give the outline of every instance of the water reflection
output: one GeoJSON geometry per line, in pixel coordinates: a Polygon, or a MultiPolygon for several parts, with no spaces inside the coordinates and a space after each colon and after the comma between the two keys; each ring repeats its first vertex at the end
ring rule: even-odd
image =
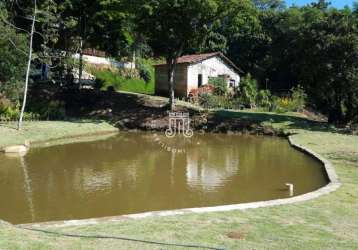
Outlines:
{"type": "Polygon", "coordinates": [[[35,212],[33,200],[33,194],[31,186],[31,180],[28,173],[27,166],[23,155],[19,156],[21,168],[22,168],[24,177],[24,189],[26,198],[28,202],[29,210],[31,215],[32,221],[35,221],[35,212]]]}
{"type": "Polygon", "coordinates": [[[10,159],[0,154],[0,193],[3,203],[0,207],[0,218],[16,223],[69,219],[77,219],[125,214],[156,210],[219,205],[277,198],[288,197],[288,193],[282,191],[286,183],[293,183],[295,187],[295,195],[310,191],[320,187],[326,183],[321,167],[316,161],[292,149],[284,139],[218,135],[197,135],[190,139],[177,138],[169,139],[164,136],[159,139],[168,146],[185,149],[183,153],[168,152],[155,142],[152,134],[122,134],[109,140],[32,149],[25,157],[10,159]]]}

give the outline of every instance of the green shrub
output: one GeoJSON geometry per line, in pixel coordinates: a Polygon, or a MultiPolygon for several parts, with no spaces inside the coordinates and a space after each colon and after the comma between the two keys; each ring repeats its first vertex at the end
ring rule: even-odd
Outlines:
{"type": "Polygon", "coordinates": [[[277,113],[284,113],[289,112],[294,110],[294,103],[292,100],[292,98],[286,97],[279,97],[275,96],[274,98],[273,96],[273,100],[272,111],[273,111],[277,113]]]}
{"type": "Polygon", "coordinates": [[[8,109],[12,107],[12,105],[11,101],[4,96],[1,96],[1,93],[0,95],[0,114],[5,113],[8,109]]]}
{"type": "Polygon", "coordinates": [[[270,110],[272,105],[271,94],[269,90],[260,90],[257,95],[257,100],[256,102],[257,106],[266,110],[270,110]]]}
{"type": "Polygon", "coordinates": [[[237,100],[226,96],[223,96],[215,95],[207,93],[201,93],[199,96],[199,103],[203,108],[212,109],[218,108],[227,109],[232,109],[237,107],[238,106],[236,102],[235,101],[237,100]]]}
{"type": "Polygon", "coordinates": [[[304,90],[302,86],[298,85],[297,87],[293,87],[291,90],[292,99],[293,105],[293,111],[302,112],[304,108],[306,103],[307,95],[304,90]]]}
{"type": "Polygon", "coordinates": [[[222,96],[226,94],[228,90],[227,85],[227,83],[223,77],[210,77],[209,80],[209,84],[213,85],[214,87],[214,94],[220,96],[222,96]]]}
{"type": "Polygon", "coordinates": [[[138,60],[137,66],[138,68],[140,77],[144,80],[146,84],[150,83],[150,82],[152,79],[152,72],[151,65],[146,64],[145,61],[141,60],[138,60]]]}
{"type": "Polygon", "coordinates": [[[291,97],[281,97],[273,96],[272,99],[272,105],[271,110],[278,113],[293,112],[302,112],[305,106],[307,96],[304,90],[301,86],[299,86],[291,89],[291,97]]]}
{"type": "Polygon", "coordinates": [[[201,93],[203,94],[199,94],[199,102],[200,106],[204,107],[204,108],[208,109],[216,107],[216,101],[213,95],[211,94],[205,93],[201,93]]]}
{"type": "Polygon", "coordinates": [[[256,80],[252,78],[250,74],[247,74],[240,83],[239,88],[238,95],[243,105],[249,108],[253,108],[254,107],[256,103],[257,93],[258,91],[257,82],[256,80]]]}
{"type": "Polygon", "coordinates": [[[12,120],[17,120],[20,115],[19,106],[20,105],[14,105],[10,100],[3,96],[1,96],[0,99],[0,115],[3,121],[4,120],[9,120],[14,121],[12,120]]]}
{"type": "MultiPolygon", "coordinates": [[[[1,122],[8,121],[15,121],[19,120],[20,114],[20,108],[19,104],[15,105],[13,105],[10,101],[5,98],[1,97],[3,98],[0,98],[0,120],[1,122]]],[[[40,115],[36,113],[29,112],[25,112],[23,118],[24,121],[29,121],[38,120],[40,119],[40,115]]]]}
{"type": "Polygon", "coordinates": [[[47,120],[54,119],[59,119],[61,120],[65,118],[66,116],[66,112],[65,105],[63,102],[59,101],[50,101],[47,107],[46,108],[45,112],[40,115],[44,116],[47,120]]]}
{"type": "Polygon", "coordinates": [[[34,103],[29,103],[28,110],[33,114],[38,114],[39,118],[46,120],[62,120],[66,118],[66,114],[65,103],[57,100],[41,100],[43,101],[32,102],[34,103]]]}

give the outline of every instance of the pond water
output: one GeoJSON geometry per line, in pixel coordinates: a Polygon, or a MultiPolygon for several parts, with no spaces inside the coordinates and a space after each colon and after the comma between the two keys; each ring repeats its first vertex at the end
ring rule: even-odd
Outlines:
{"type": "Polygon", "coordinates": [[[294,183],[294,196],[323,187],[327,182],[322,165],[317,161],[290,147],[286,140],[277,138],[231,135],[196,135],[190,139],[179,137],[170,140],[164,136],[146,133],[125,133],[100,141],[80,143],[31,149],[25,157],[10,157],[0,153],[0,218],[16,224],[25,223],[88,218],[110,216],[161,210],[233,204],[290,197],[284,183],[294,183]]]}

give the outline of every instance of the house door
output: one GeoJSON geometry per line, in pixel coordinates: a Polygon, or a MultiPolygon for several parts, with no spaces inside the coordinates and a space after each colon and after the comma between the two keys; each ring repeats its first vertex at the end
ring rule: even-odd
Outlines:
{"type": "Polygon", "coordinates": [[[203,76],[204,75],[200,74],[198,76],[198,87],[200,88],[202,86],[203,82],[203,76]]]}

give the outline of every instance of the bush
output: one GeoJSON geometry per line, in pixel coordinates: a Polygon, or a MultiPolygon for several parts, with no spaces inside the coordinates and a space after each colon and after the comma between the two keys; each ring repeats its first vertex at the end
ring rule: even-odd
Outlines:
{"type": "Polygon", "coordinates": [[[219,108],[226,109],[231,109],[236,108],[236,102],[232,99],[226,96],[222,96],[214,95],[206,93],[202,93],[200,94],[199,95],[199,104],[203,107],[209,109],[219,108]]]}
{"type": "Polygon", "coordinates": [[[3,96],[0,96],[0,115],[2,120],[12,120],[10,121],[16,120],[20,117],[19,105],[14,105],[10,100],[3,96]]]}
{"type": "Polygon", "coordinates": [[[246,77],[244,77],[239,86],[238,97],[239,95],[240,101],[245,107],[252,108],[254,107],[256,103],[257,93],[258,91],[257,82],[256,80],[252,78],[250,74],[247,74],[246,77]]]}
{"type": "Polygon", "coordinates": [[[137,65],[138,67],[140,77],[144,80],[147,85],[152,79],[152,73],[149,65],[146,64],[142,62],[144,61],[139,61],[137,65]]]}
{"type": "Polygon", "coordinates": [[[272,108],[271,106],[272,111],[279,113],[292,112],[302,112],[305,106],[307,96],[304,90],[301,86],[299,86],[291,89],[291,97],[280,97],[274,96],[273,99],[272,104],[272,108]]]}
{"type": "Polygon", "coordinates": [[[9,109],[13,106],[12,105],[11,101],[4,96],[3,97],[0,93],[0,114],[4,113],[9,109]]]}
{"type": "Polygon", "coordinates": [[[295,104],[291,97],[280,97],[274,96],[273,98],[272,107],[272,112],[283,113],[295,111],[295,104]]]}
{"type": "Polygon", "coordinates": [[[38,100],[38,101],[30,103],[29,102],[28,109],[34,114],[38,114],[39,118],[46,120],[62,120],[66,118],[66,114],[65,103],[61,101],[55,100],[38,100]]]}
{"type": "MultiPolygon", "coordinates": [[[[20,106],[19,104],[15,105],[12,104],[9,100],[2,96],[0,96],[0,121],[16,121],[19,119],[20,115],[20,106]]],[[[30,112],[25,112],[23,118],[23,120],[28,121],[39,120],[40,118],[39,114],[30,112]]]]}
{"type": "Polygon", "coordinates": [[[95,81],[94,87],[96,90],[100,90],[104,87],[105,83],[106,82],[102,79],[96,78],[95,81]]]}
{"type": "Polygon", "coordinates": [[[291,89],[293,106],[293,111],[302,112],[304,108],[306,103],[307,95],[304,90],[302,86],[298,85],[298,86],[291,89]]]}
{"type": "Polygon", "coordinates": [[[209,80],[209,84],[213,85],[214,87],[214,94],[220,96],[222,96],[226,94],[228,90],[227,85],[227,83],[223,77],[210,77],[209,80]]]}
{"type": "Polygon", "coordinates": [[[257,106],[258,106],[266,110],[270,110],[272,105],[272,102],[271,98],[272,98],[271,94],[269,90],[260,90],[257,95],[257,100],[256,102],[257,106]]]}
{"type": "Polygon", "coordinates": [[[208,109],[216,107],[217,104],[215,99],[213,95],[211,94],[206,93],[202,93],[200,94],[199,95],[199,102],[200,106],[204,107],[204,108],[208,109]]]}
{"type": "Polygon", "coordinates": [[[66,116],[66,112],[65,105],[63,102],[59,101],[50,101],[48,105],[45,110],[45,112],[41,114],[42,116],[48,120],[53,119],[59,119],[61,120],[65,118],[66,116]]]}

